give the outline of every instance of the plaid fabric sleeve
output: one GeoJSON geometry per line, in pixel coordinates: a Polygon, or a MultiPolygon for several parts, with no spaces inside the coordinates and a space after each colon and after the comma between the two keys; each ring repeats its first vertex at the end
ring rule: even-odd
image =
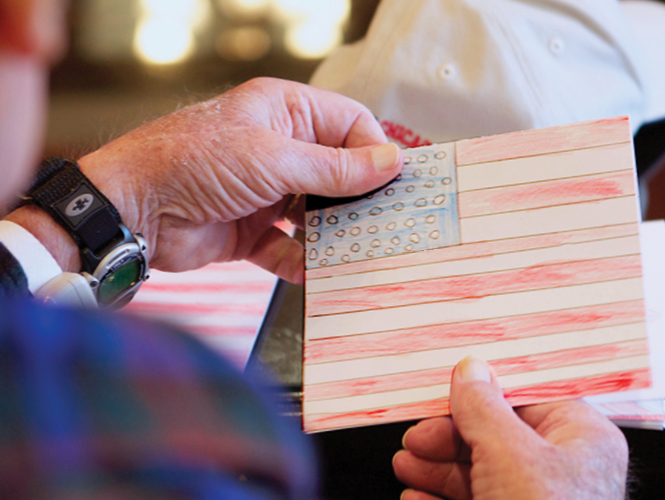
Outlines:
{"type": "Polygon", "coordinates": [[[29,296],[29,292],[27,278],[19,263],[11,253],[0,242],[0,298],[12,296],[29,296]]]}
{"type": "Polygon", "coordinates": [[[231,499],[246,500],[312,498],[316,495],[315,465],[309,443],[294,424],[277,418],[267,397],[256,390],[233,368],[197,340],[174,329],[119,315],[106,315],[96,311],[78,311],[45,307],[26,300],[0,301],[0,496],[4,499],[231,499]]]}

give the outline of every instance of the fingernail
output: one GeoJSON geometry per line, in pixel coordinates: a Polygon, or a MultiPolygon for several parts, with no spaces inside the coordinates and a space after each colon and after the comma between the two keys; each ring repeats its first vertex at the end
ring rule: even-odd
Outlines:
{"type": "Polygon", "coordinates": [[[405,449],[407,449],[406,442],[407,435],[414,429],[415,425],[413,426],[411,426],[404,434],[402,440],[402,447],[405,449]]]}
{"type": "Polygon", "coordinates": [[[398,452],[394,453],[394,454],[391,460],[391,467],[392,465],[394,469],[394,467],[396,458],[399,454],[404,453],[404,450],[399,450],[398,452]]]}
{"type": "Polygon", "coordinates": [[[387,143],[374,148],[371,152],[373,163],[376,170],[380,172],[392,169],[397,165],[400,157],[400,151],[398,146],[391,143],[387,143]]]}
{"type": "Polygon", "coordinates": [[[466,382],[478,381],[491,382],[491,377],[488,365],[482,360],[473,356],[468,356],[460,361],[456,369],[461,379],[466,382]]]}

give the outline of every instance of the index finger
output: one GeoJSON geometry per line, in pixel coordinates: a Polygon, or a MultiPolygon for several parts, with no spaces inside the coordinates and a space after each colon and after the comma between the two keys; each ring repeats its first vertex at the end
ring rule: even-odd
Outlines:
{"type": "Polygon", "coordinates": [[[403,447],[417,456],[424,459],[440,462],[447,461],[455,461],[465,457],[468,461],[468,453],[463,453],[465,446],[455,426],[451,417],[438,417],[424,420],[408,429],[403,438],[403,447]]]}

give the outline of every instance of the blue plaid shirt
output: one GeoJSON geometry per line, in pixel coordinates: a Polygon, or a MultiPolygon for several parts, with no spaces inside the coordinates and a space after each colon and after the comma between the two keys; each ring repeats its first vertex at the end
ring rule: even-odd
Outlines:
{"type": "Polygon", "coordinates": [[[24,275],[0,244],[0,499],[246,499],[311,498],[315,496],[315,468],[308,442],[293,424],[276,417],[268,398],[252,388],[234,368],[194,338],[175,329],[119,314],[46,307],[20,296],[28,294],[24,275]]]}

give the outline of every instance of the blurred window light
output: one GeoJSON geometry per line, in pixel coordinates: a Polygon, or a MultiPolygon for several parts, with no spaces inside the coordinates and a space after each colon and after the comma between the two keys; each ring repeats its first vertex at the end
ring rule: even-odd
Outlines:
{"type": "Polygon", "coordinates": [[[280,19],[286,23],[301,22],[306,22],[312,18],[325,19],[331,24],[340,25],[344,23],[348,20],[351,10],[351,0],[273,0],[274,9],[280,19]]]}
{"type": "Polygon", "coordinates": [[[196,47],[195,33],[206,25],[210,19],[211,10],[209,0],[141,0],[141,15],[134,38],[134,51],[141,60],[148,63],[164,65],[182,62],[193,54],[196,47]]]}
{"type": "Polygon", "coordinates": [[[272,0],[217,0],[217,3],[224,13],[230,17],[239,17],[249,19],[255,19],[261,17],[269,11],[272,0]]]}
{"type": "Polygon", "coordinates": [[[269,35],[263,28],[247,26],[225,30],[217,39],[216,48],[219,54],[227,60],[233,60],[254,61],[262,58],[269,52],[271,44],[271,40],[269,35]]]}
{"type": "Polygon", "coordinates": [[[285,39],[285,45],[288,51],[294,56],[299,58],[310,59],[324,58],[343,42],[343,35],[341,27],[337,26],[331,26],[329,22],[322,22],[316,21],[314,22],[302,23],[289,27],[286,32],[285,39]]]}
{"type": "Polygon", "coordinates": [[[155,17],[144,21],[139,25],[135,38],[134,49],[139,58],[147,63],[165,65],[184,61],[194,50],[194,33],[188,24],[171,19],[155,17]]]}

